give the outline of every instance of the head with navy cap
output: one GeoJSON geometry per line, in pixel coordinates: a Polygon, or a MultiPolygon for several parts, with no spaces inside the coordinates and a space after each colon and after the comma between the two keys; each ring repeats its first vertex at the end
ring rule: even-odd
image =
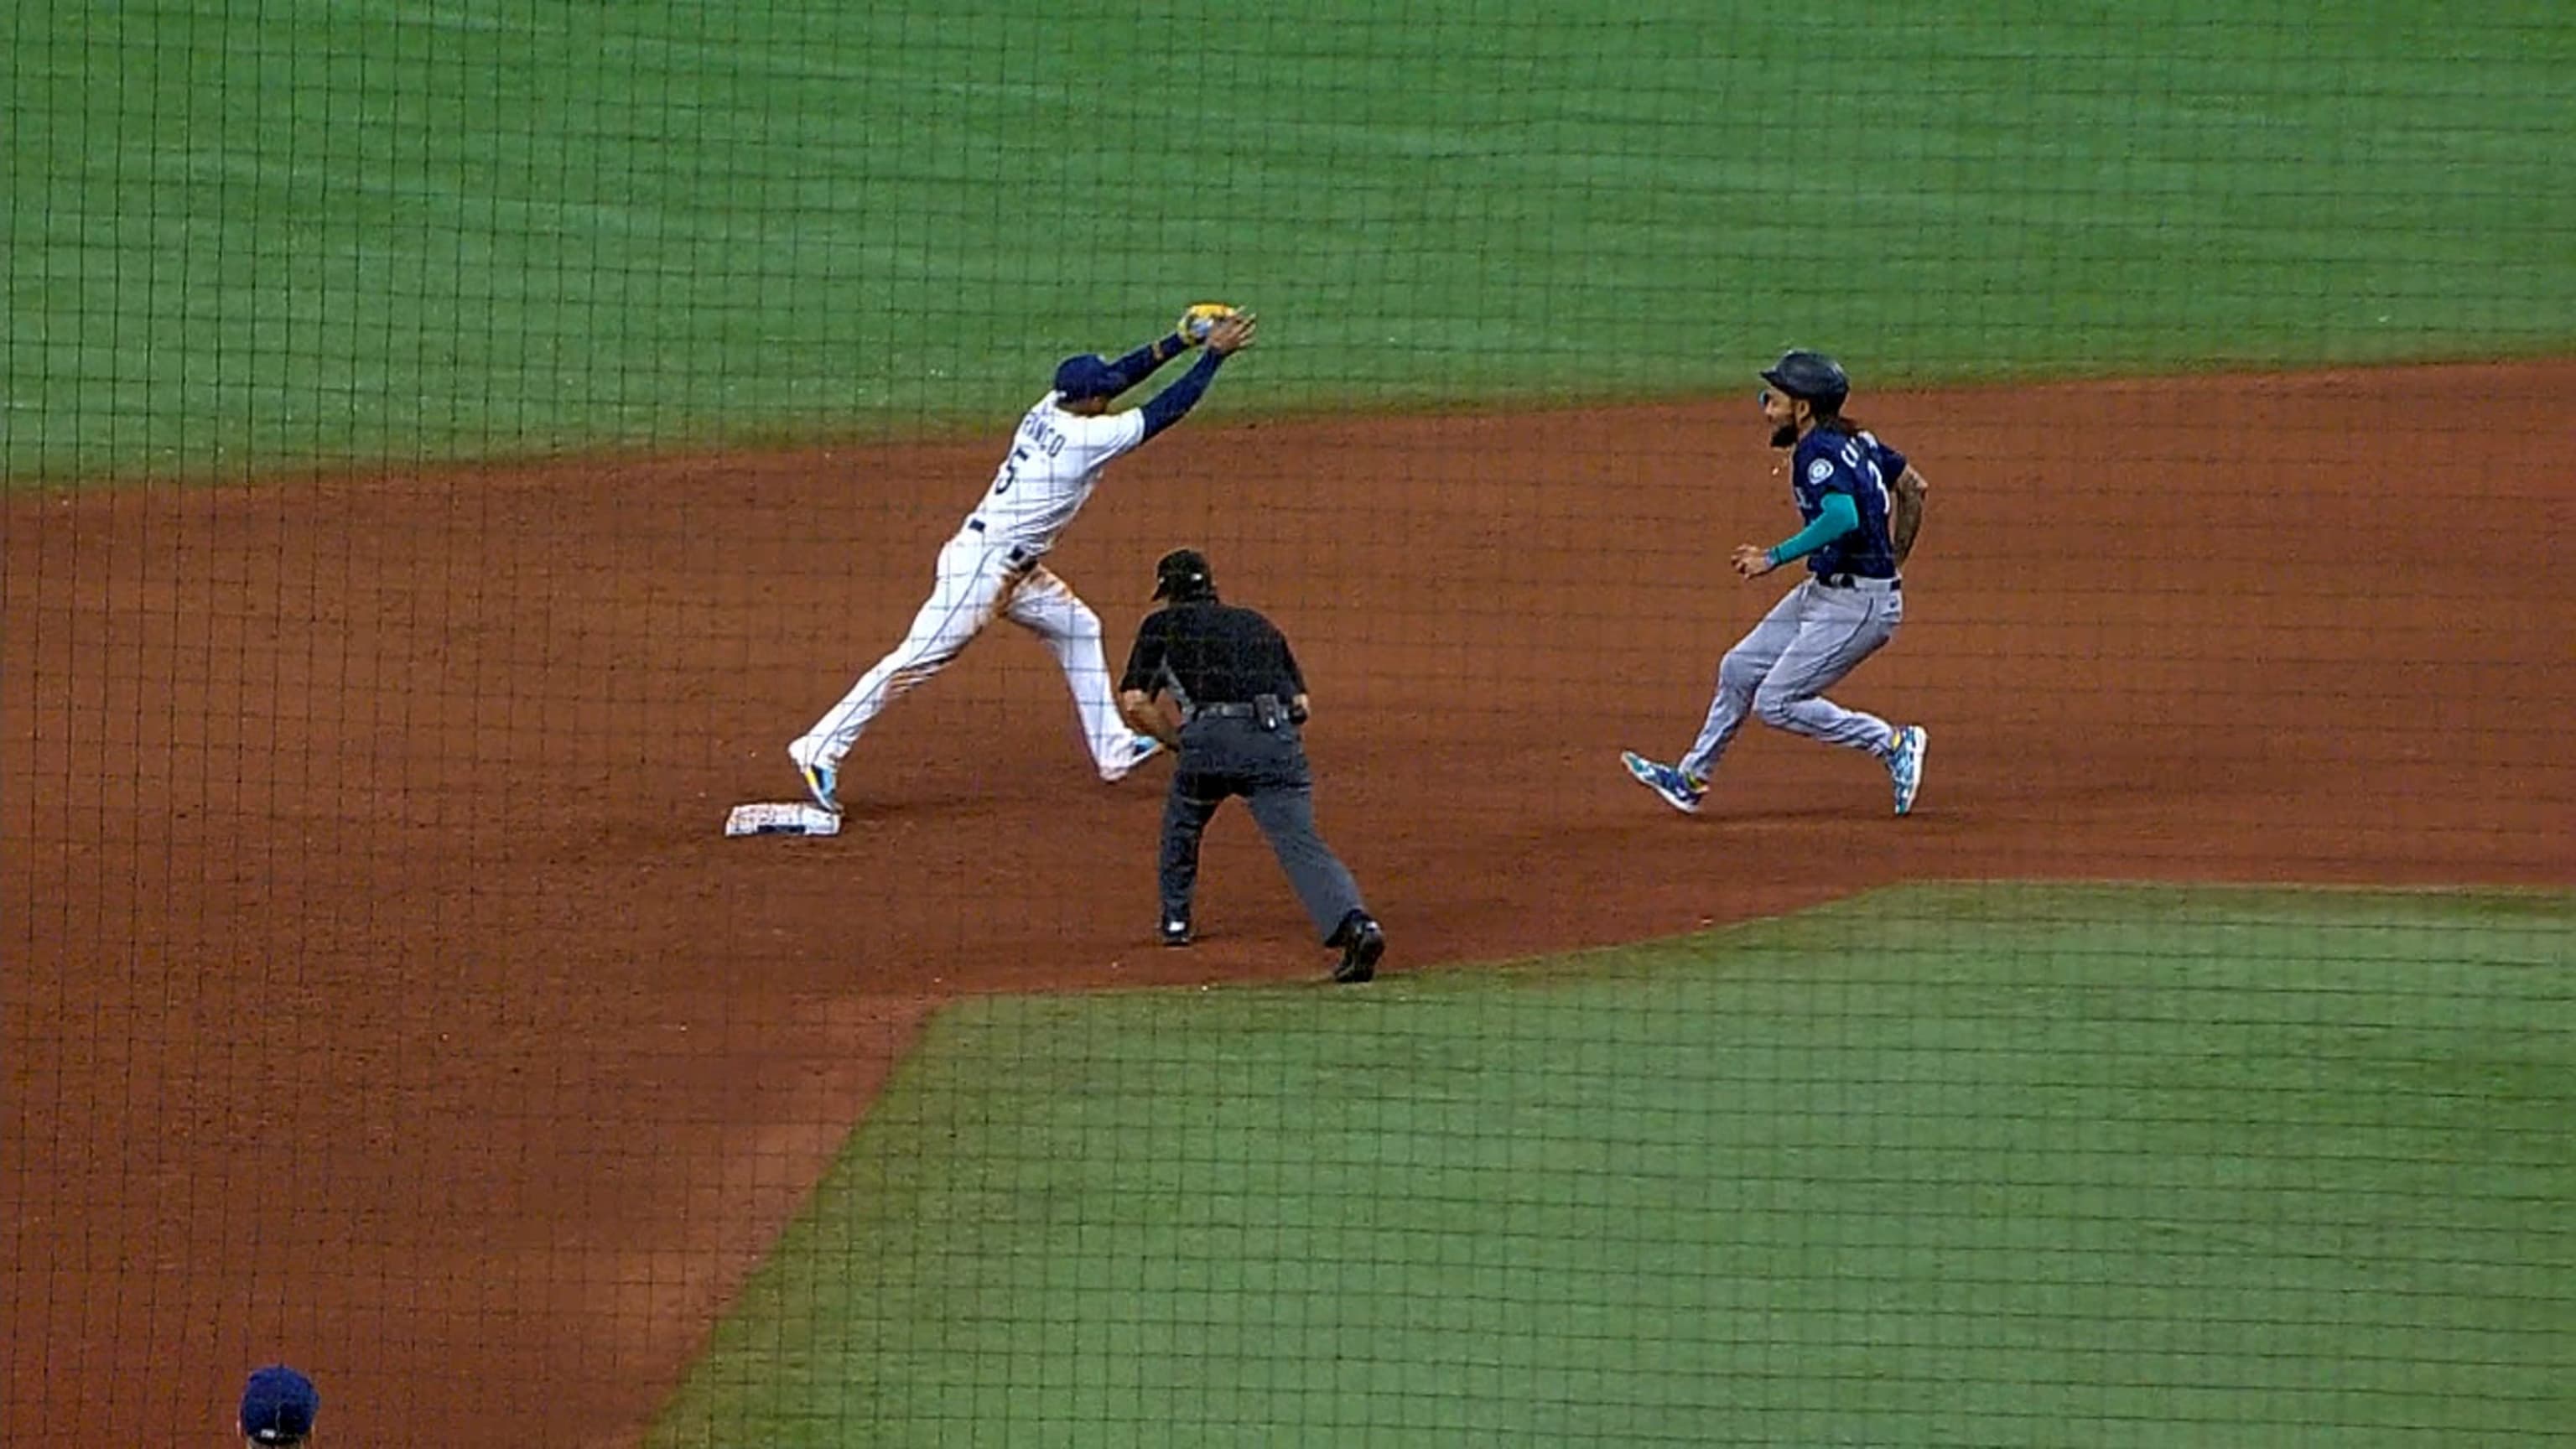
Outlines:
{"type": "Polygon", "coordinates": [[[1084,416],[1097,416],[1107,412],[1112,401],[1124,387],[1124,382],[1106,359],[1095,352],[1066,357],[1056,368],[1053,387],[1058,396],[1058,406],[1068,413],[1084,416]]]}
{"type": "Polygon", "coordinates": [[[239,1422],[246,1444],[267,1449],[301,1445],[310,1441],[319,1409],[319,1394],[309,1377],[284,1364],[273,1364],[254,1371],[247,1380],[240,1407],[239,1422]]]}

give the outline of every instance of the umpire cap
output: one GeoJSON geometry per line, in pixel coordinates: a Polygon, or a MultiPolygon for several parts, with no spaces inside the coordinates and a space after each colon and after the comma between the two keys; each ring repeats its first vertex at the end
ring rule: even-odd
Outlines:
{"type": "Polygon", "coordinates": [[[1166,554],[1157,564],[1157,586],[1152,597],[1157,600],[1168,598],[1179,601],[1213,594],[1212,574],[1206,558],[1194,549],[1179,549],[1166,554]]]}
{"type": "Polygon", "coordinates": [[[256,1369],[247,1381],[240,1408],[240,1426],[245,1437],[262,1445],[290,1446],[303,1442],[312,1432],[319,1407],[318,1392],[309,1378],[287,1365],[277,1364],[256,1369]]]}
{"type": "Polygon", "coordinates": [[[1764,380],[1788,395],[1809,401],[1823,414],[1836,414],[1850,392],[1849,379],[1843,367],[1829,355],[1809,350],[1791,350],[1784,353],[1777,363],[1759,374],[1764,380]]]}

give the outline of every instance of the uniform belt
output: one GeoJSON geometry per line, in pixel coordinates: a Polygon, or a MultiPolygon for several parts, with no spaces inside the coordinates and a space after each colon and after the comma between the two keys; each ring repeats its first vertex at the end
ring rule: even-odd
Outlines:
{"type": "Polygon", "coordinates": [[[1899,578],[1876,578],[1843,572],[1816,575],[1816,581],[1824,587],[1879,592],[1900,592],[1903,584],[1899,578]]]}
{"type": "Polygon", "coordinates": [[[1253,702],[1225,702],[1191,705],[1186,712],[1189,722],[1207,718],[1244,718],[1262,722],[1265,728],[1272,728],[1279,724],[1299,725],[1305,717],[1292,701],[1274,696],[1264,696],[1253,702]]]}
{"type": "MultiPolygon", "coordinates": [[[[1014,565],[1026,563],[1036,556],[1024,545],[1013,544],[1010,551],[1010,560],[1014,565]]],[[[967,531],[982,535],[987,531],[985,521],[979,518],[970,518],[966,525],[967,531]]]]}

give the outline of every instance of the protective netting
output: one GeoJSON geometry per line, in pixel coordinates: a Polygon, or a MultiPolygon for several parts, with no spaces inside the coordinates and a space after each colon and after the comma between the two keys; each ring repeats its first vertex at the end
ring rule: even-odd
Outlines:
{"type": "Polygon", "coordinates": [[[320,1386],[320,1436],[354,1443],[2425,1444],[2576,1438],[2576,1179],[2566,402],[2576,393],[2575,19],[2544,3],[2455,12],[2224,3],[1571,7],[1502,0],[1206,8],[1148,3],[19,3],[0,26],[8,115],[7,330],[0,338],[0,914],[8,1440],[221,1437],[252,1369],[283,1359],[320,1386]],[[1187,950],[1158,943],[1164,798],[1203,756],[1128,761],[1115,700],[1167,551],[1187,546],[1295,646],[1316,828],[1390,942],[1377,980],[1353,987],[1240,799],[1209,826],[1187,950]],[[1922,541],[1897,578],[1875,554],[1891,458],[1775,449],[1759,373],[1792,347],[1831,353],[1851,381],[1845,413],[1930,480],[1922,541]],[[1199,300],[1256,310],[1259,337],[1184,400],[1200,351],[1163,355],[1091,424],[1043,404],[1066,358],[1150,348],[1199,300]],[[726,838],[732,806],[811,803],[798,769],[827,737],[836,835],[726,838]],[[1046,469],[1084,426],[1116,433],[1095,494],[1046,469]],[[1738,547],[1794,553],[1850,499],[1852,531],[1746,581],[1738,547]],[[846,738],[833,703],[872,673],[885,688],[846,738]]]}

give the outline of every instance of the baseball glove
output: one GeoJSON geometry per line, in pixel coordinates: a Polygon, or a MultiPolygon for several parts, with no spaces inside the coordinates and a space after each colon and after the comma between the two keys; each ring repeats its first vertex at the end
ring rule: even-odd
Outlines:
{"type": "Polygon", "coordinates": [[[1185,342],[1194,346],[1204,342],[1209,332],[1217,322],[1236,315],[1237,309],[1227,303],[1203,302],[1189,306],[1181,315],[1175,329],[1185,342]]]}
{"type": "Polygon", "coordinates": [[[1890,538],[1897,563],[1901,565],[1913,550],[1923,518],[1928,483],[1918,471],[1909,465],[1891,489],[1890,538]]]}

